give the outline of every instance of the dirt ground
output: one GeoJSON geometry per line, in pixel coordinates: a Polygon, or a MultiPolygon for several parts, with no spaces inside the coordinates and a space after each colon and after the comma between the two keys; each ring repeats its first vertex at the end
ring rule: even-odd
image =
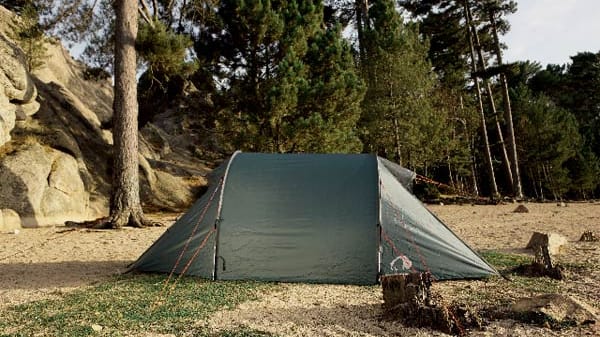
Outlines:
{"type": "MultiPolygon", "coordinates": [[[[65,292],[96,283],[124,270],[168,228],[123,229],[119,231],[73,230],[58,226],[38,229],[22,229],[18,234],[0,233],[0,307],[58,296],[65,292]]],[[[274,292],[256,301],[243,304],[232,310],[219,312],[208,322],[198,322],[199,325],[220,329],[244,326],[285,336],[440,336],[444,334],[423,329],[406,328],[397,323],[381,320],[381,291],[379,287],[366,287],[327,285],[283,284],[274,292]]],[[[517,204],[486,206],[433,205],[427,206],[436,214],[460,237],[475,249],[517,253],[522,253],[533,231],[554,232],[566,236],[569,243],[560,256],[560,262],[598,265],[590,274],[564,284],[565,290],[600,309],[600,243],[581,243],[577,241],[585,229],[600,233],[600,203],[568,203],[566,208],[553,204],[525,203],[530,213],[512,213],[517,204]]],[[[563,331],[554,331],[508,320],[493,322],[482,331],[470,332],[470,336],[561,336],[600,335],[600,329],[571,329],[563,331]]],[[[169,225],[175,220],[177,215],[153,215],[153,219],[169,225]]],[[[465,282],[450,283],[444,287],[465,287],[465,282]]],[[[467,287],[485,287],[482,282],[471,282],[467,287]]]]}

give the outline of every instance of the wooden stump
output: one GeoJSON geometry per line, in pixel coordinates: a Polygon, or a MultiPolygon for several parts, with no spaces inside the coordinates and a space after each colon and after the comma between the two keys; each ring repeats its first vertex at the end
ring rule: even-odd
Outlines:
{"type": "Polygon", "coordinates": [[[384,304],[384,308],[389,309],[393,309],[399,306],[405,306],[407,305],[414,308],[424,305],[430,305],[430,297],[431,275],[427,273],[411,273],[411,274],[387,276],[382,278],[382,285],[384,304]]]}
{"type": "Polygon", "coordinates": [[[548,250],[551,255],[555,255],[559,254],[562,247],[567,244],[567,238],[559,234],[554,233],[550,233],[534,232],[531,237],[526,247],[527,249],[531,249],[536,250],[541,246],[547,246],[548,250]]]}
{"type": "Polygon", "coordinates": [[[529,211],[527,207],[521,204],[522,205],[517,206],[513,211],[515,213],[528,213],[529,211]]]}
{"type": "Polygon", "coordinates": [[[466,328],[476,327],[481,328],[482,322],[477,313],[464,306],[456,305],[446,305],[439,295],[433,297],[431,290],[432,276],[428,273],[412,273],[414,274],[398,275],[383,277],[381,282],[383,291],[385,317],[395,320],[399,320],[404,324],[415,327],[427,327],[447,333],[463,335],[466,328]]]}
{"type": "Polygon", "coordinates": [[[596,242],[600,240],[598,236],[593,232],[590,230],[586,231],[584,231],[582,235],[579,240],[579,241],[584,242],[596,242]]]}
{"type": "Polygon", "coordinates": [[[522,275],[534,277],[542,277],[546,276],[555,279],[560,280],[564,279],[563,268],[553,262],[548,246],[549,245],[538,245],[535,249],[535,254],[533,262],[527,265],[522,265],[516,268],[515,272],[522,275]]]}

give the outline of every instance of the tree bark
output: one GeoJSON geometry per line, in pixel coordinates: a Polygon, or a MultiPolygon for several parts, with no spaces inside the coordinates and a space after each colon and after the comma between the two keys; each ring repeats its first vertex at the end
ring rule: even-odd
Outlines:
{"type": "Polygon", "coordinates": [[[143,227],[146,223],[141,206],[139,191],[138,128],[138,115],[135,42],[138,28],[138,21],[137,12],[139,3],[135,0],[117,0],[114,5],[116,14],[115,29],[114,73],[113,132],[114,143],[113,150],[113,176],[109,218],[106,228],[119,228],[123,226],[143,227]]]}
{"type": "MultiPolygon", "coordinates": [[[[501,71],[500,75],[500,79],[502,87],[502,92],[504,104],[505,119],[507,124],[507,131],[508,135],[507,139],[511,160],[513,179],[513,187],[514,197],[518,199],[523,199],[524,197],[522,190],[522,183],[519,170],[519,164],[513,123],[512,112],[507,80],[505,73],[501,71]]],[[[500,48],[500,44],[494,10],[490,10],[489,15],[494,41],[495,52],[497,60],[498,66],[503,66],[502,56],[502,52],[500,48]]]]}
{"type": "Polygon", "coordinates": [[[484,155],[486,163],[488,167],[489,175],[490,175],[489,180],[492,195],[492,199],[499,198],[500,195],[497,187],[493,165],[489,143],[485,116],[481,94],[481,90],[478,78],[474,75],[477,71],[477,66],[475,54],[475,50],[473,40],[473,35],[471,31],[471,22],[469,13],[468,0],[464,0],[463,2],[466,21],[467,37],[469,43],[471,60],[472,78],[475,84],[478,101],[478,108],[480,115],[482,132],[484,141],[484,155]]]}

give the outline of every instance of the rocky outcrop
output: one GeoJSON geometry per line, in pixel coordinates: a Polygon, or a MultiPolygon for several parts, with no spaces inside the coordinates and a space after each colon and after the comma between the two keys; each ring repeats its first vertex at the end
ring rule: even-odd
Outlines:
{"type": "Polygon", "coordinates": [[[61,223],[67,220],[83,220],[100,214],[93,214],[93,210],[89,209],[89,194],[85,188],[79,172],[77,161],[71,156],[57,150],[34,143],[21,150],[6,156],[0,160],[0,191],[0,205],[15,210],[20,216],[23,227],[36,227],[40,225],[61,223]]]}
{"type": "MultiPolygon", "coordinates": [[[[36,88],[30,75],[27,71],[24,60],[24,55],[18,46],[2,31],[0,31],[0,146],[11,140],[10,133],[14,127],[17,119],[23,119],[34,114],[39,108],[39,103],[35,101],[37,94],[36,88]]],[[[10,22],[15,19],[14,15],[0,7],[0,21],[10,22]]]]}
{"type": "MultiPolygon", "coordinates": [[[[43,64],[30,74],[25,70],[23,51],[9,37],[19,19],[0,5],[0,209],[13,209],[26,227],[60,224],[65,221],[84,221],[107,215],[112,171],[112,86],[110,80],[85,80],[86,66],[72,59],[67,50],[58,42],[46,43],[47,56],[43,64]]],[[[140,131],[141,196],[143,205],[156,209],[177,210],[185,209],[195,198],[197,193],[206,182],[204,178],[211,169],[196,157],[193,149],[197,139],[191,136],[180,113],[176,109],[160,116],[157,123],[150,123],[140,131]]]]}

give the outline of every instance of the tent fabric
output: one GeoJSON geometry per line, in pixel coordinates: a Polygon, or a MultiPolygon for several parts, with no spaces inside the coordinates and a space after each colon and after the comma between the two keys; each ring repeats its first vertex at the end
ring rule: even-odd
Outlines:
{"type": "Polygon", "coordinates": [[[216,243],[216,235],[210,231],[214,228],[218,209],[218,201],[222,186],[226,168],[229,161],[213,170],[209,178],[209,187],[202,197],[193,204],[186,213],[182,216],[145,252],[138,259],[130,268],[142,271],[169,273],[173,272],[178,274],[182,273],[188,262],[193,261],[185,271],[185,275],[195,275],[212,279],[214,270],[214,254],[216,243]],[[206,242],[194,257],[197,249],[206,238],[206,242]]]}
{"type": "Polygon", "coordinates": [[[381,267],[383,275],[402,273],[414,271],[428,271],[437,279],[458,279],[486,277],[496,271],[462,241],[441,221],[434,215],[413,195],[406,190],[393,172],[387,169],[387,165],[379,165],[379,174],[381,187],[382,247],[381,267]]]}
{"type": "Polygon", "coordinates": [[[418,271],[431,273],[437,279],[478,278],[496,274],[495,270],[463,242],[410,193],[414,173],[384,159],[368,154],[345,155],[341,154],[272,154],[239,152],[213,172],[209,189],[187,212],[132,265],[132,269],[154,272],[174,272],[221,280],[249,279],[254,280],[356,284],[376,284],[380,276],[418,271]]]}

